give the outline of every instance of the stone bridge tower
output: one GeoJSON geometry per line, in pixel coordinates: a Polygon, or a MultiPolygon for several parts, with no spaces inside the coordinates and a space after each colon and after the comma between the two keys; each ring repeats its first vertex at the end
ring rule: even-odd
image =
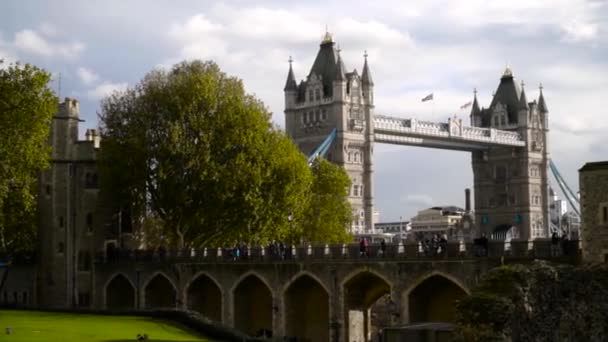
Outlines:
{"type": "Polygon", "coordinates": [[[361,233],[373,229],[373,188],[372,184],[373,124],[373,83],[366,56],[361,76],[357,71],[347,72],[340,55],[340,50],[336,48],[332,36],[326,33],[314,62],[306,79],[297,84],[291,64],[284,90],[285,96],[285,120],[287,133],[305,155],[310,155],[330,133],[333,129],[337,128],[337,136],[326,156],[327,159],[345,168],[351,180],[350,201],[353,210],[352,233],[361,233]]]}
{"type": "Polygon", "coordinates": [[[548,175],[549,156],[548,149],[548,111],[541,89],[538,101],[528,102],[523,85],[515,81],[511,69],[506,68],[489,107],[480,109],[475,95],[470,121],[473,126],[519,132],[526,142],[526,146],[521,148],[495,147],[485,151],[472,152],[472,166],[474,174],[475,209],[476,223],[481,232],[499,239],[508,237],[531,240],[537,238],[547,237],[549,226],[549,198],[548,175]]]}

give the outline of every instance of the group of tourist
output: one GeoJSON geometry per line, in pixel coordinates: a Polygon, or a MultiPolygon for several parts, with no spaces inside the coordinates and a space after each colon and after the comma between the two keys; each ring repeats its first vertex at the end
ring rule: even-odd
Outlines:
{"type": "Polygon", "coordinates": [[[423,253],[428,256],[433,256],[444,255],[447,251],[447,244],[448,242],[446,233],[441,236],[435,233],[431,239],[426,239],[420,242],[422,249],[423,253]]]}

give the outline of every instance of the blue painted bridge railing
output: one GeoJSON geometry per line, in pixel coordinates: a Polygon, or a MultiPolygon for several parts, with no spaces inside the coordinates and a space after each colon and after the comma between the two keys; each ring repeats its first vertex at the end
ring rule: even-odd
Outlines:
{"type": "Polygon", "coordinates": [[[97,263],[132,262],[175,262],[180,263],[235,262],[241,263],[256,262],[297,262],[309,260],[344,260],[357,261],[383,260],[404,261],[427,260],[489,258],[522,259],[562,259],[566,258],[575,259],[580,256],[580,246],[578,240],[572,240],[560,241],[557,245],[548,239],[529,241],[490,241],[485,245],[475,244],[471,242],[452,242],[431,248],[415,242],[383,245],[373,244],[363,248],[358,244],[286,246],[282,248],[275,246],[263,247],[259,246],[242,248],[237,254],[234,248],[216,248],[169,250],[160,249],[156,250],[125,250],[117,249],[111,252],[97,254],[95,259],[97,263]]]}

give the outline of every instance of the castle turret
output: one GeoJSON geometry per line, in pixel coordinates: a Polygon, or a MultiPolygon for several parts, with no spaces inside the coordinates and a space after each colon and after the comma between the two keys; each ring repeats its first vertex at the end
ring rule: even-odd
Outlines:
{"type": "Polygon", "coordinates": [[[285,102],[286,108],[290,108],[294,106],[297,98],[297,93],[298,89],[293,70],[292,65],[293,60],[290,56],[289,61],[289,69],[287,78],[286,83],[284,88],[285,98],[285,102]]]}
{"type": "MultiPolygon", "coordinates": [[[[367,62],[364,67],[365,79],[357,74],[356,69],[349,73],[330,33],[326,32],[306,80],[298,86],[295,106],[289,106],[286,99],[285,115],[287,132],[305,155],[309,155],[330,133],[333,129],[337,129],[337,135],[326,156],[329,161],[344,167],[351,181],[351,187],[349,191],[349,201],[353,209],[352,233],[359,233],[373,230],[372,164],[373,126],[373,83],[367,62]]],[[[288,81],[285,88],[293,89],[293,85],[288,74],[288,81]]]]}
{"type": "Polygon", "coordinates": [[[373,105],[373,88],[374,84],[368,64],[367,57],[368,57],[367,50],[364,54],[364,64],[361,78],[362,82],[362,86],[363,96],[367,101],[371,105],[373,105]]]}
{"type": "Polygon", "coordinates": [[[521,92],[517,110],[518,110],[518,122],[519,126],[526,126],[528,122],[529,112],[529,107],[525,93],[524,87],[524,83],[522,80],[521,85],[521,92]]]}
{"type": "Polygon", "coordinates": [[[482,124],[481,116],[482,112],[479,106],[478,100],[477,97],[477,91],[478,90],[474,89],[474,98],[472,106],[470,115],[471,125],[473,126],[480,127],[482,124]]]}

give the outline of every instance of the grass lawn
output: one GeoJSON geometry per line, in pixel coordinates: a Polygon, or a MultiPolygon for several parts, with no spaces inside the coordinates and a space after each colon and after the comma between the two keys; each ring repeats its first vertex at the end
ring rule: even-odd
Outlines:
{"type": "Polygon", "coordinates": [[[10,342],[56,341],[61,342],[81,341],[92,342],[118,342],[135,341],[137,334],[147,334],[150,341],[211,341],[173,322],[144,317],[128,316],[111,316],[84,314],[75,314],[29,311],[0,310],[0,340],[10,342]],[[7,335],[5,331],[6,326],[13,329],[12,334],[7,335]]]}

